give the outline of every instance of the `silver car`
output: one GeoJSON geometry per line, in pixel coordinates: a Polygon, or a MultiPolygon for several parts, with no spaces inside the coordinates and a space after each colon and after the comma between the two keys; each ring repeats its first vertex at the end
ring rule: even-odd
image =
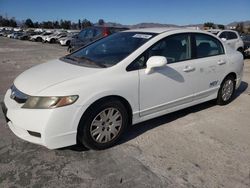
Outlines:
{"type": "Polygon", "coordinates": [[[71,33],[67,33],[69,34],[65,37],[63,37],[59,39],[59,43],[63,46],[69,46],[71,41],[79,32],[73,32],[71,33]]]}

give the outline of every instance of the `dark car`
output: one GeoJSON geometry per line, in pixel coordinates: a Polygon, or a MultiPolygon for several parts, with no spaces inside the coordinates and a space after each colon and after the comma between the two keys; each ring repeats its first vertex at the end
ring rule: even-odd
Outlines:
{"type": "Polygon", "coordinates": [[[29,40],[30,37],[39,33],[32,31],[26,31],[28,32],[23,32],[22,35],[18,36],[18,39],[23,40],[29,40]]]}
{"type": "Polygon", "coordinates": [[[92,26],[94,27],[89,27],[82,30],[81,30],[79,34],[72,39],[68,48],[68,52],[72,52],[96,40],[109,35],[120,31],[127,30],[127,28],[110,27],[102,26],[92,26]]]}
{"type": "Polygon", "coordinates": [[[246,35],[242,36],[242,38],[244,45],[244,53],[245,57],[250,57],[250,35],[246,35]]]}

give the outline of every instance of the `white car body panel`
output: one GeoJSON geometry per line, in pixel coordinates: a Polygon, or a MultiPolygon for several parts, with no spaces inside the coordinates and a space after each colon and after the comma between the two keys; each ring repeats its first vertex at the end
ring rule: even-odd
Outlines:
{"type": "Polygon", "coordinates": [[[131,54],[114,66],[107,68],[89,68],[71,64],[56,60],[31,68],[23,73],[15,79],[14,84],[20,91],[32,96],[58,96],[79,95],[78,101],[71,105],[53,109],[23,109],[20,105],[10,98],[11,93],[10,88],[5,95],[4,102],[8,110],[6,115],[10,120],[9,125],[11,129],[18,137],[31,142],[45,146],[51,149],[72,145],[76,143],[77,127],[82,116],[88,107],[96,101],[107,96],[119,96],[126,100],[129,104],[132,110],[132,124],[138,123],[161,115],[181,109],[206,101],[216,98],[220,84],[227,74],[234,72],[237,76],[237,88],[239,85],[242,77],[243,67],[243,59],[241,54],[231,49],[224,44],[226,55],[191,60],[170,64],[155,70],[149,74],[145,74],[145,69],[130,71],[126,71],[127,66],[149,47],[164,37],[177,33],[184,33],[188,32],[197,33],[206,33],[196,30],[156,28],[147,29],[131,30],[134,32],[149,32],[160,33],[140,47],[131,54]],[[41,138],[36,138],[28,134],[27,130],[41,133],[41,138]],[[187,73],[182,70],[187,66],[193,66],[195,70],[187,73]],[[218,60],[227,62],[219,66],[218,60]],[[214,81],[218,81],[214,86],[209,84],[214,81]]]}
{"type": "Polygon", "coordinates": [[[227,44],[234,49],[237,50],[241,48],[243,51],[244,47],[244,44],[242,40],[237,31],[229,30],[223,30],[221,31],[216,35],[219,36],[224,32],[232,32],[236,34],[237,35],[237,39],[230,39],[225,41],[226,45],[227,44]]]}

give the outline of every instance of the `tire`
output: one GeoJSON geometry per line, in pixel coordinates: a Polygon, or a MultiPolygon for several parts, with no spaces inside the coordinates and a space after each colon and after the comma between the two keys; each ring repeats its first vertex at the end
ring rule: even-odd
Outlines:
{"type": "Polygon", "coordinates": [[[35,40],[38,42],[42,42],[42,38],[40,37],[39,37],[35,40]]]}
{"type": "Polygon", "coordinates": [[[116,144],[128,126],[128,113],[125,107],[119,100],[115,99],[96,103],[89,108],[81,119],[78,129],[78,134],[77,138],[79,142],[89,149],[100,150],[108,148],[116,144]]]}
{"type": "Polygon", "coordinates": [[[245,56],[244,49],[243,48],[238,48],[237,51],[239,51],[243,56],[245,60],[245,56]]]}
{"type": "Polygon", "coordinates": [[[55,43],[56,41],[53,37],[50,41],[50,43],[55,43]]]}
{"type": "Polygon", "coordinates": [[[223,81],[219,90],[217,98],[217,104],[220,105],[225,105],[231,102],[235,91],[235,80],[234,76],[230,75],[226,77],[223,81]]]}
{"type": "Polygon", "coordinates": [[[70,41],[67,41],[66,44],[66,46],[69,46],[70,45],[70,41]]]}
{"type": "Polygon", "coordinates": [[[70,46],[69,45],[67,50],[70,54],[72,51],[72,47],[70,46]]]}

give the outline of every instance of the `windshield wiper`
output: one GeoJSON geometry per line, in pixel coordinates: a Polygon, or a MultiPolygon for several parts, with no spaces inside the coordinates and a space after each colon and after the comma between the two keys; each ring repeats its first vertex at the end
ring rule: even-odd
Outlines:
{"type": "Polygon", "coordinates": [[[63,58],[68,59],[73,61],[77,61],[78,63],[77,59],[70,56],[66,56],[63,58]]]}
{"type": "Polygon", "coordinates": [[[70,56],[66,56],[63,58],[68,59],[72,61],[76,64],[81,65],[83,62],[89,64],[93,64],[97,66],[102,68],[106,68],[107,66],[103,64],[100,63],[100,64],[88,58],[84,57],[78,57],[70,56]]]}
{"type": "Polygon", "coordinates": [[[98,66],[102,68],[106,68],[107,66],[103,64],[100,63],[100,64],[86,57],[82,56],[83,57],[78,57],[79,59],[84,60],[86,60],[84,61],[90,63],[88,64],[93,64],[98,66]]]}

